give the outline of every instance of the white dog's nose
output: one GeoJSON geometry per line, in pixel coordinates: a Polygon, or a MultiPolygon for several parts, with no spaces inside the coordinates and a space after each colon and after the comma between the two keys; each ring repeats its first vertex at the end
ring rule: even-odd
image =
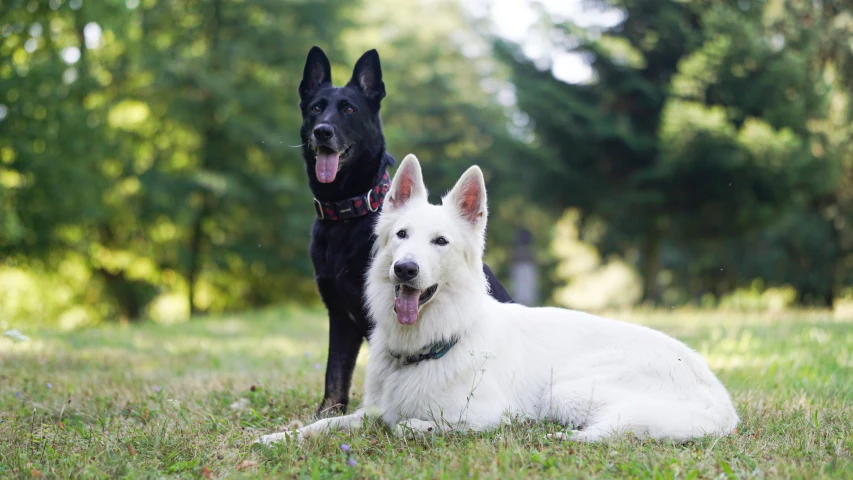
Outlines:
{"type": "Polygon", "coordinates": [[[394,264],[394,273],[397,278],[402,281],[409,281],[413,279],[417,276],[419,272],[419,268],[418,264],[412,261],[401,261],[394,264]]]}

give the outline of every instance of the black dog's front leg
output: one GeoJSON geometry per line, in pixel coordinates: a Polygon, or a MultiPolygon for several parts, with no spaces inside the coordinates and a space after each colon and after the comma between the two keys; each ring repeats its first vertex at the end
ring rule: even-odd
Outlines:
{"type": "Polygon", "coordinates": [[[348,404],[352,377],[360,347],[364,337],[361,331],[347,313],[341,312],[330,312],[328,363],[326,369],[324,398],[317,412],[318,417],[333,415],[345,412],[348,404]]]}

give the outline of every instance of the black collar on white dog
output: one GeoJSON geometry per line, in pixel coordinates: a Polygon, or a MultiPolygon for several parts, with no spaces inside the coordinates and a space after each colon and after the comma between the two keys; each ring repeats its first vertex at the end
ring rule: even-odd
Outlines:
{"type": "Polygon", "coordinates": [[[434,359],[438,359],[445,355],[459,340],[455,338],[451,338],[450,340],[441,340],[425,347],[426,352],[424,353],[403,357],[402,354],[393,352],[389,348],[388,352],[391,357],[402,361],[403,366],[420,363],[421,361],[434,359]]]}

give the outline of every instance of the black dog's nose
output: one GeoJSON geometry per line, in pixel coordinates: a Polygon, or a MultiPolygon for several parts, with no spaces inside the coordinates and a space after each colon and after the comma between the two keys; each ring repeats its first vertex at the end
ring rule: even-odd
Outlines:
{"type": "Polygon", "coordinates": [[[334,136],[334,132],[331,126],[326,124],[322,124],[315,127],[313,131],[313,134],[318,141],[327,141],[334,136]]]}
{"type": "Polygon", "coordinates": [[[409,281],[413,279],[418,275],[419,269],[417,263],[410,261],[395,262],[394,269],[395,276],[399,279],[403,281],[409,281]]]}

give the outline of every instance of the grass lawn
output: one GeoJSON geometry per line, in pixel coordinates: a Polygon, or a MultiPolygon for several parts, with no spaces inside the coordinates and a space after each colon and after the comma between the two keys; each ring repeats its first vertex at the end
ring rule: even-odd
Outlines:
{"type": "MultiPolygon", "coordinates": [[[[578,477],[727,478],[853,478],[853,321],[835,319],[828,313],[792,313],[776,315],[665,312],[621,317],[665,330],[698,350],[731,391],[743,421],[736,436],[678,446],[626,439],[598,445],[553,443],[544,439],[557,425],[516,425],[481,436],[456,435],[419,440],[400,440],[374,423],[356,434],[339,433],[297,445],[285,444],[270,448],[251,445],[255,438],[295,419],[309,420],[322,394],[327,328],[323,313],[293,308],[203,319],[177,325],[112,326],[71,332],[25,331],[32,341],[15,344],[0,336],[0,478],[149,477],[219,478],[267,477],[464,478],[578,477]],[[350,444],[348,454],[339,445],[350,444]]],[[[359,402],[366,353],[363,349],[355,384],[355,403],[359,402]]]]}

